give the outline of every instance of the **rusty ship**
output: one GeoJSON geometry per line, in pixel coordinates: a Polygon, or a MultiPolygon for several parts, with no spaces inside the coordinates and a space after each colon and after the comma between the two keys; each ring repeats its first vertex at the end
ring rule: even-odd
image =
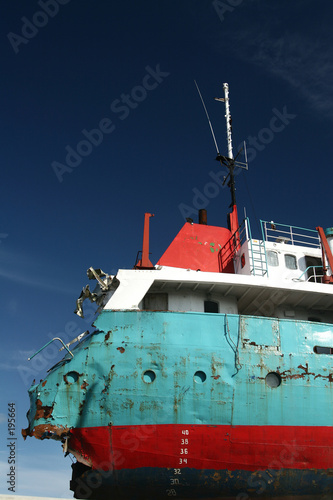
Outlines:
{"type": "Polygon", "coordinates": [[[76,313],[83,316],[85,298],[97,303],[98,310],[93,328],[76,338],[76,345],[64,344],[65,357],[49,370],[45,378],[30,387],[29,425],[22,435],[61,441],[65,453],[75,457],[70,485],[75,498],[104,499],[161,499],[170,497],[195,499],[260,498],[333,499],[332,355],[333,351],[333,285],[333,228],[308,229],[261,220],[262,237],[253,239],[249,219],[239,223],[235,195],[235,169],[243,167],[232,154],[228,85],[224,83],[228,147],[228,156],[218,155],[217,159],[226,169],[231,201],[227,227],[209,226],[205,210],[200,210],[198,223],[188,220],[156,263],[149,261],[149,213],[145,214],[142,252],[133,269],[120,269],[114,276],[90,267],[88,277],[97,283],[93,292],[87,284],[78,300],[76,313]]]}

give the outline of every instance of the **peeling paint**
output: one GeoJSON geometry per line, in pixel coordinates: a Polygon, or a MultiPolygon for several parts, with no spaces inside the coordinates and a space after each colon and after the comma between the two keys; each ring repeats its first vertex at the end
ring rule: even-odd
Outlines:
{"type": "Polygon", "coordinates": [[[41,419],[42,418],[46,419],[51,417],[53,410],[53,406],[43,406],[41,401],[38,398],[36,401],[36,411],[34,419],[37,420],[41,419]]]}
{"type": "Polygon", "coordinates": [[[23,437],[25,440],[27,436],[34,437],[41,440],[51,437],[53,439],[60,440],[69,435],[69,429],[66,427],[48,424],[41,424],[36,426],[31,430],[28,428],[21,431],[23,437]]]}

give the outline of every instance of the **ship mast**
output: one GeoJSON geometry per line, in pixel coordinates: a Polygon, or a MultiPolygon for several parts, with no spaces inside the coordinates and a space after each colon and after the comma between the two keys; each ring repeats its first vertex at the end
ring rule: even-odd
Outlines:
{"type": "Polygon", "coordinates": [[[231,202],[230,207],[232,207],[232,211],[228,215],[228,222],[229,228],[232,233],[235,233],[238,228],[238,221],[236,200],[235,191],[236,191],[235,184],[235,178],[234,173],[235,167],[240,168],[248,169],[245,144],[244,142],[245,162],[236,161],[243,148],[238,152],[235,158],[233,157],[232,138],[232,120],[230,112],[229,99],[229,87],[228,83],[223,83],[224,94],[224,98],[216,98],[214,99],[225,103],[225,112],[227,135],[228,156],[224,156],[220,154],[214,132],[204,101],[196,81],[195,84],[203,106],[207,117],[217,152],[216,160],[220,162],[222,166],[226,166],[228,170],[228,174],[224,179],[223,186],[228,179],[228,186],[231,192],[231,202]]]}
{"type": "Polygon", "coordinates": [[[215,100],[225,102],[225,112],[227,135],[228,157],[218,154],[216,158],[222,165],[228,167],[228,175],[224,178],[223,186],[228,179],[228,187],[230,188],[231,196],[231,202],[230,207],[232,208],[231,213],[228,214],[228,220],[229,228],[232,234],[238,229],[238,220],[236,200],[235,176],[234,173],[235,167],[247,169],[247,163],[236,161],[241,151],[239,151],[235,159],[233,155],[232,140],[232,120],[230,112],[229,99],[229,88],[228,83],[223,83],[224,94],[224,98],[215,98],[215,100]]]}
{"type": "Polygon", "coordinates": [[[233,160],[232,139],[232,121],[230,113],[229,100],[229,88],[228,83],[224,83],[223,86],[224,92],[225,98],[224,96],[226,114],[225,114],[227,130],[227,135],[228,153],[228,157],[233,160]]]}
{"type": "Polygon", "coordinates": [[[236,207],[235,182],[234,175],[235,161],[233,156],[232,139],[232,120],[230,112],[229,97],[229,88],[228,83],[223,83],[224,94],[224,98],[215,98],[215,100],[225,103],[225,115],[226,121],[227,139],[228,155],[227,157],[220,154],[217,155],[216,160],[220,162],[224,166],[228,168],[229,172],[225,179],[223,185],[229,178],[228,186],[231,192],[231,203],[230,207],[236,207]]]}

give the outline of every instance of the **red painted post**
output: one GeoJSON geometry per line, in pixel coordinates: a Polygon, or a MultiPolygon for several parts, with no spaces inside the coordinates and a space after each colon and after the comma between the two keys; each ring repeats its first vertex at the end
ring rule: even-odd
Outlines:
{"type": "Polygon", "coordinates": [[[154,216],[154,214],[146,213],[145,212],[144,223],[143,239],[142,254],[141,259],[137,264],[135,267],[138,268],[149,269],[153,269],[154,267],[149,258],[149,219],[154,216]]]}
{"type": "MultiPolygon", "coordinates": [[[[331,271],[331,273],[333,273],[333,260],[333,256],[330,248],[324,231],[322,227],[317,227],[316,230],[318,231],[321,241],[323,249],[323,253],[325,253],[327,258],[328,263],[331,271]]],[[[325,273],[324,278],[323,276],[322,282],[328,284],[333,284],[333,274],[332,274],[329,276],[325,273]]],[[[323,254],[323,267],[325,270],[325,265],[324,256],[323,254]]]]}

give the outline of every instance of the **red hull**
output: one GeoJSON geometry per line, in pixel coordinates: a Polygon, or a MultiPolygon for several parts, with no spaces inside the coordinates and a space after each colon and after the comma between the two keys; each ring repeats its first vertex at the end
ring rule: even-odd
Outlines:
{"type": "Polygon", "coordinates": [[[80,455],[95,469],[111,470],[132,469],[145,467],[207,469],[236,471],[235,470],[252,471],[270,469],[329,469],[333,467],[333,450],[331,446],[333,435],[333,429],[329,427],[249,426],[165,425],[148,425],[144,426],[91,427],[71,430],[69,449],[76,451],[76,456],[80,455]]]}

